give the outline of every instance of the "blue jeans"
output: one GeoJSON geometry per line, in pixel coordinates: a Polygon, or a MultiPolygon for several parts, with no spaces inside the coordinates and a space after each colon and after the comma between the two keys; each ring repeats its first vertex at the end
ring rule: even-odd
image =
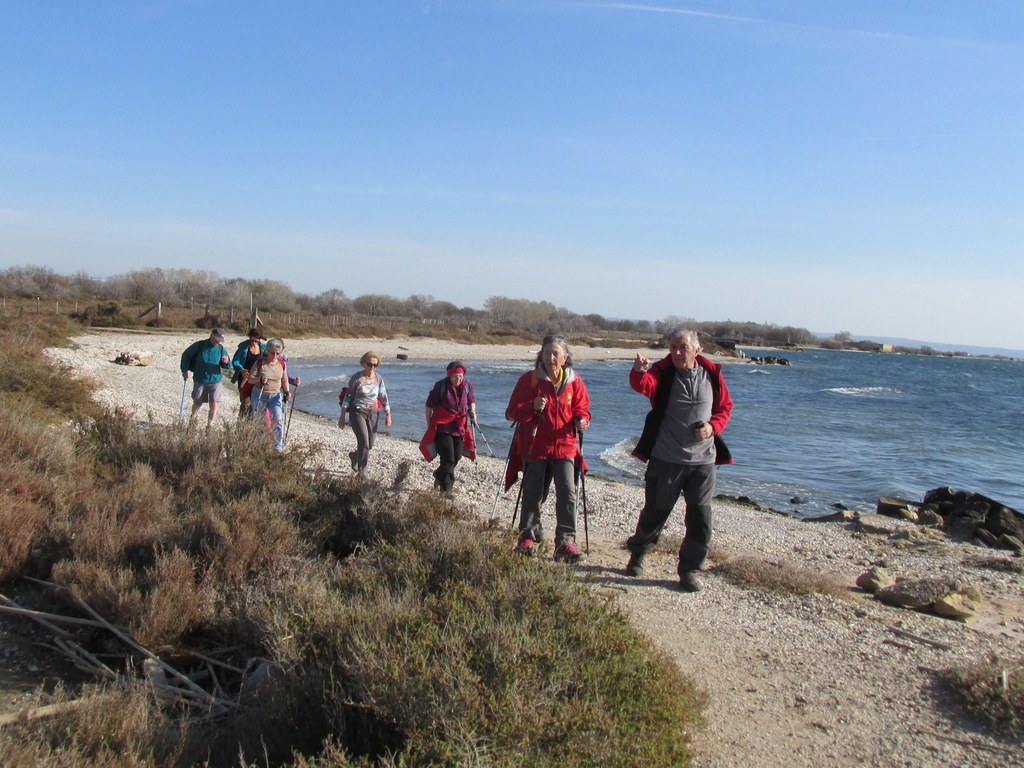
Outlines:
{"type": "Polygon", "coordinates": [[[266,413],[268,413],[275,440],[274,448],[278,451],[284,450],[284,414],[282,393],[271,395],[257,394],[257,390],[253,390],[253,400],[254,414],[258,421],[267,418],[266,413]]]}

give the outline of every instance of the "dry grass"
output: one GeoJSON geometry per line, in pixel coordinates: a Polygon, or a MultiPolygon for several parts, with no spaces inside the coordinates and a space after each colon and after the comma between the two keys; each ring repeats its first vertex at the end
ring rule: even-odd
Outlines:
{"type": "Polygon", "coordinates": [[[819,594],[841,599],[853,599],[849,586],[842,578],[833,574],[815,571],[785,562],[773,561],[751,556],[737,556],[722,548],[715,547],[711,556],[715,563],[715,571],[734,583],[743,586],[754,587],[774,592],[797,595],[808,595],[819,594]]]}
{"type": "Polygon", "coordinates": [[[1019,744],[1024,742],[1024,657],[1013,660],[1000,660],[955,668],[944,673],[943,679],[961,698],[972,715],[988,725],[997,733],[1019,744]]]}

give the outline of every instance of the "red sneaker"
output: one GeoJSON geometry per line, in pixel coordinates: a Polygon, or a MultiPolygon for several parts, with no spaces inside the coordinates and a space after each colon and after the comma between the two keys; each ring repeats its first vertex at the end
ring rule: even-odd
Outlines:
{"type": "Polygon", "coordinates": [[[580,562],[585,559],[585,555],[579,550],[575,542],[566,542],[557,548],[554,557],[555,560],[574,564],[580,562]]]}
{"type": "Polygon", "coordinates": [[[529,537],[521,537],[513,550],[517,553],[531,558],[535,553],[535,543],[533,539],[529,537]]]}

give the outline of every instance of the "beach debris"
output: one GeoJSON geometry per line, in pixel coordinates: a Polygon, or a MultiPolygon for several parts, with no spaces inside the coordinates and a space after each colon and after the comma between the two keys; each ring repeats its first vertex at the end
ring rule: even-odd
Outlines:
{"type": "Polygon", "coordinates": [[[155,361],[155,354],[138,351],[122,351],[114,358],[113,363],[121,365],[144,366],[152,365],[155,361]]]}

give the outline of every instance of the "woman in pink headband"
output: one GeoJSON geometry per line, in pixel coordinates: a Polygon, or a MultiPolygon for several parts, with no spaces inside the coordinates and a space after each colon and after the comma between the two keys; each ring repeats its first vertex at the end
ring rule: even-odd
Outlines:
{"type": "Polygon", "coordinates": [[[435,487],[442,492],[450,492],[455,480],[454,469],[463,455],[474,461],[476,454],[474,435],[468,424],[476,425],[476,404],[474,390],[470,381],[465,378],[466,366],[458,360],[450,362],[446,370],[446,378],[437,381],[426,399],[425,410],[427,429],[419,448],[428,462],[436,455],[439,459],[440,466],[434,471],[435,487]]]}

